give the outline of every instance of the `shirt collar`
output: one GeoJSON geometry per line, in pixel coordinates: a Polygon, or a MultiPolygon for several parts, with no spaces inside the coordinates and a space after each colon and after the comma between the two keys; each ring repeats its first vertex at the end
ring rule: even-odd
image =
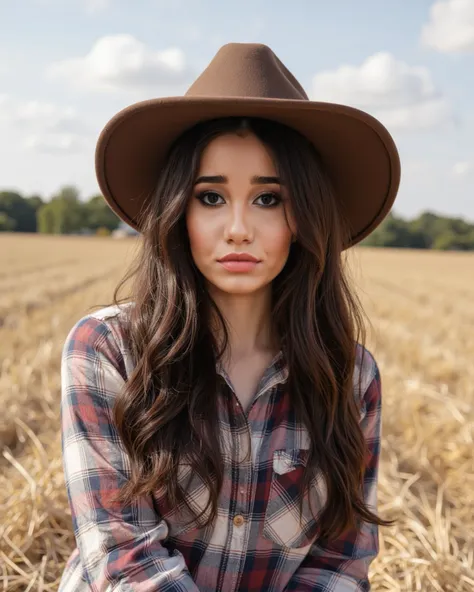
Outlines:
{"type": "MultiPolygon", "coordinates": [[[[289,370],[284,358],[282,349],[274,357],[266,369],[259,383],[255,397],[256,399],[265,392],[278,384],[286,382],[289,372],[289,370]]],[[[219,360],[216,364],[216,372],[223,377],[230,388],[235,391],[230,378],[219,360]]]]}

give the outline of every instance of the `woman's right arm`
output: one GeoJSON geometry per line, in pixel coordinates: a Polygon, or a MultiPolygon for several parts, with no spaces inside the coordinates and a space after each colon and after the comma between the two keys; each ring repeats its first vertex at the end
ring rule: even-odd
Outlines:
{"type": "Polygon", "coordinates": [[[75,324],[68,334],[62,351],[61,368],[61,422],[63,465],[75,536],[86,580],[91,591],[99,592],[198,592],[181,554],[176,551],[172,556],[162,544],[168,533],[167,524],[156,514],[150,496],[145,496],[132,504],[124,505],[110,500],[127,480],[130,473],[129,462],[122,448],[119,436],[112,422],[112,405],[125,380],[121,352],[109,327],[103,321],[87,315],[75,324]]]}

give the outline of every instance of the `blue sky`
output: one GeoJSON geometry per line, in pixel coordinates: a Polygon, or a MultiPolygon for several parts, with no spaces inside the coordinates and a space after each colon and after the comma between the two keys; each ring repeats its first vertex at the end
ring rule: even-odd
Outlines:
{"type": "Polygon", "coordinates": [[[474,219],[474,0],[330,0],[240,0],[236,3],[213,0],[67,0],[0,0],[0,167],[0,189],[15,189],[26,194],[37,192],[47,199],[64,184],[77,184],[85,199],[98,191],[94,168],[95,141],[103,126],[120,109],[136,101],[166,95],[182,94],[222,45],[228,42],[258,42],[268,44],[300,81],[312,99],[346,103],[362,109],[379,118],[390,130],[399,148],[402,164],[402,180],[394,211],[409,218],[427,210],[474,219]]]}

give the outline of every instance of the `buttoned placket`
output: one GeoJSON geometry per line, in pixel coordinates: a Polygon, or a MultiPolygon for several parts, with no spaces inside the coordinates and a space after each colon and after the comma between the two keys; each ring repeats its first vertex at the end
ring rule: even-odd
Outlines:
{"type": "Polygon", "coordinates": [[[238,588],[238,584],[245,557],[245,551],[249,534],[249,506],[252,483],[252,466],[251,451],[248,450],[250,429],[248,424],[247,417],[239,401],[229,377],[223,369],[221,374],[228,386],[228,394],[231,398],[230,415],[229,420],[232,424],[232,430],[234,434],[232,445],[232,489],[230,497],[229,514],[229,525],[227,537],[227,548],[225,570],[228,575],[217,587],[215,591],[235,592],[238,588]]]}
{"type": "Polygon", "coordinates": [[[233,421],[234,433],[238,435],[233,443],[234,457],[234,464],[233,471],[236,475],[231,498],[229,533],[228,534],[228,544],[230,551],[226,568],[227,573],[233,574],[231,582],[226,577],[225,592],[233,592],[237,589],[245,558],[245,549],[247,545],[247,539],[250,534],[249,513],[250,497],[253,487],[253,459],[258,452],[247,447],[252,447],[251,413],[254,406],[258,404],[261,397],[279,383],[285,381],[288,375],[287,367],[278,372],[274,370],[276,361],[280,357],[281,351],[268,367],[258,385],[256,394],[246,414],[236,394],[230,378],[222,366],[218,366],[218,372],[224,379],[229,389],[229,393],[232,398],[233,421]]]}

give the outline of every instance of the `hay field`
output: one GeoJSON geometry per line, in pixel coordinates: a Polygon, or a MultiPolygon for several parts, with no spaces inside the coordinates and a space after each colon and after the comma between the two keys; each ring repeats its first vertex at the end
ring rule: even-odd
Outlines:
{"type": "MultiPolygon", "coordinates": [[[[398,524],[391,529],[380,528],[380,555],[372,564],[371,579],[373,591],[463,591],[474,590],[474,473],[473,442],[474,410],[474,255],[461,253],[440,253],[370,249],[352,249],[353,275],[373,326],[368,345],[380,365],[383,385],[383,435],[379,487],[379,510],[383,517],[398,518],[398,524]]],[[[56,591],[62,570],[74,544],[61,466],[59,422],[60,377],[60,352],[68,330],[94,304],[109,303],[123,264],[129,261],[137,244],[134,239],[119,240],[85,237],[55,237],[1,234],[0,239],[0,453],[0,591],[56,591]]]]}

